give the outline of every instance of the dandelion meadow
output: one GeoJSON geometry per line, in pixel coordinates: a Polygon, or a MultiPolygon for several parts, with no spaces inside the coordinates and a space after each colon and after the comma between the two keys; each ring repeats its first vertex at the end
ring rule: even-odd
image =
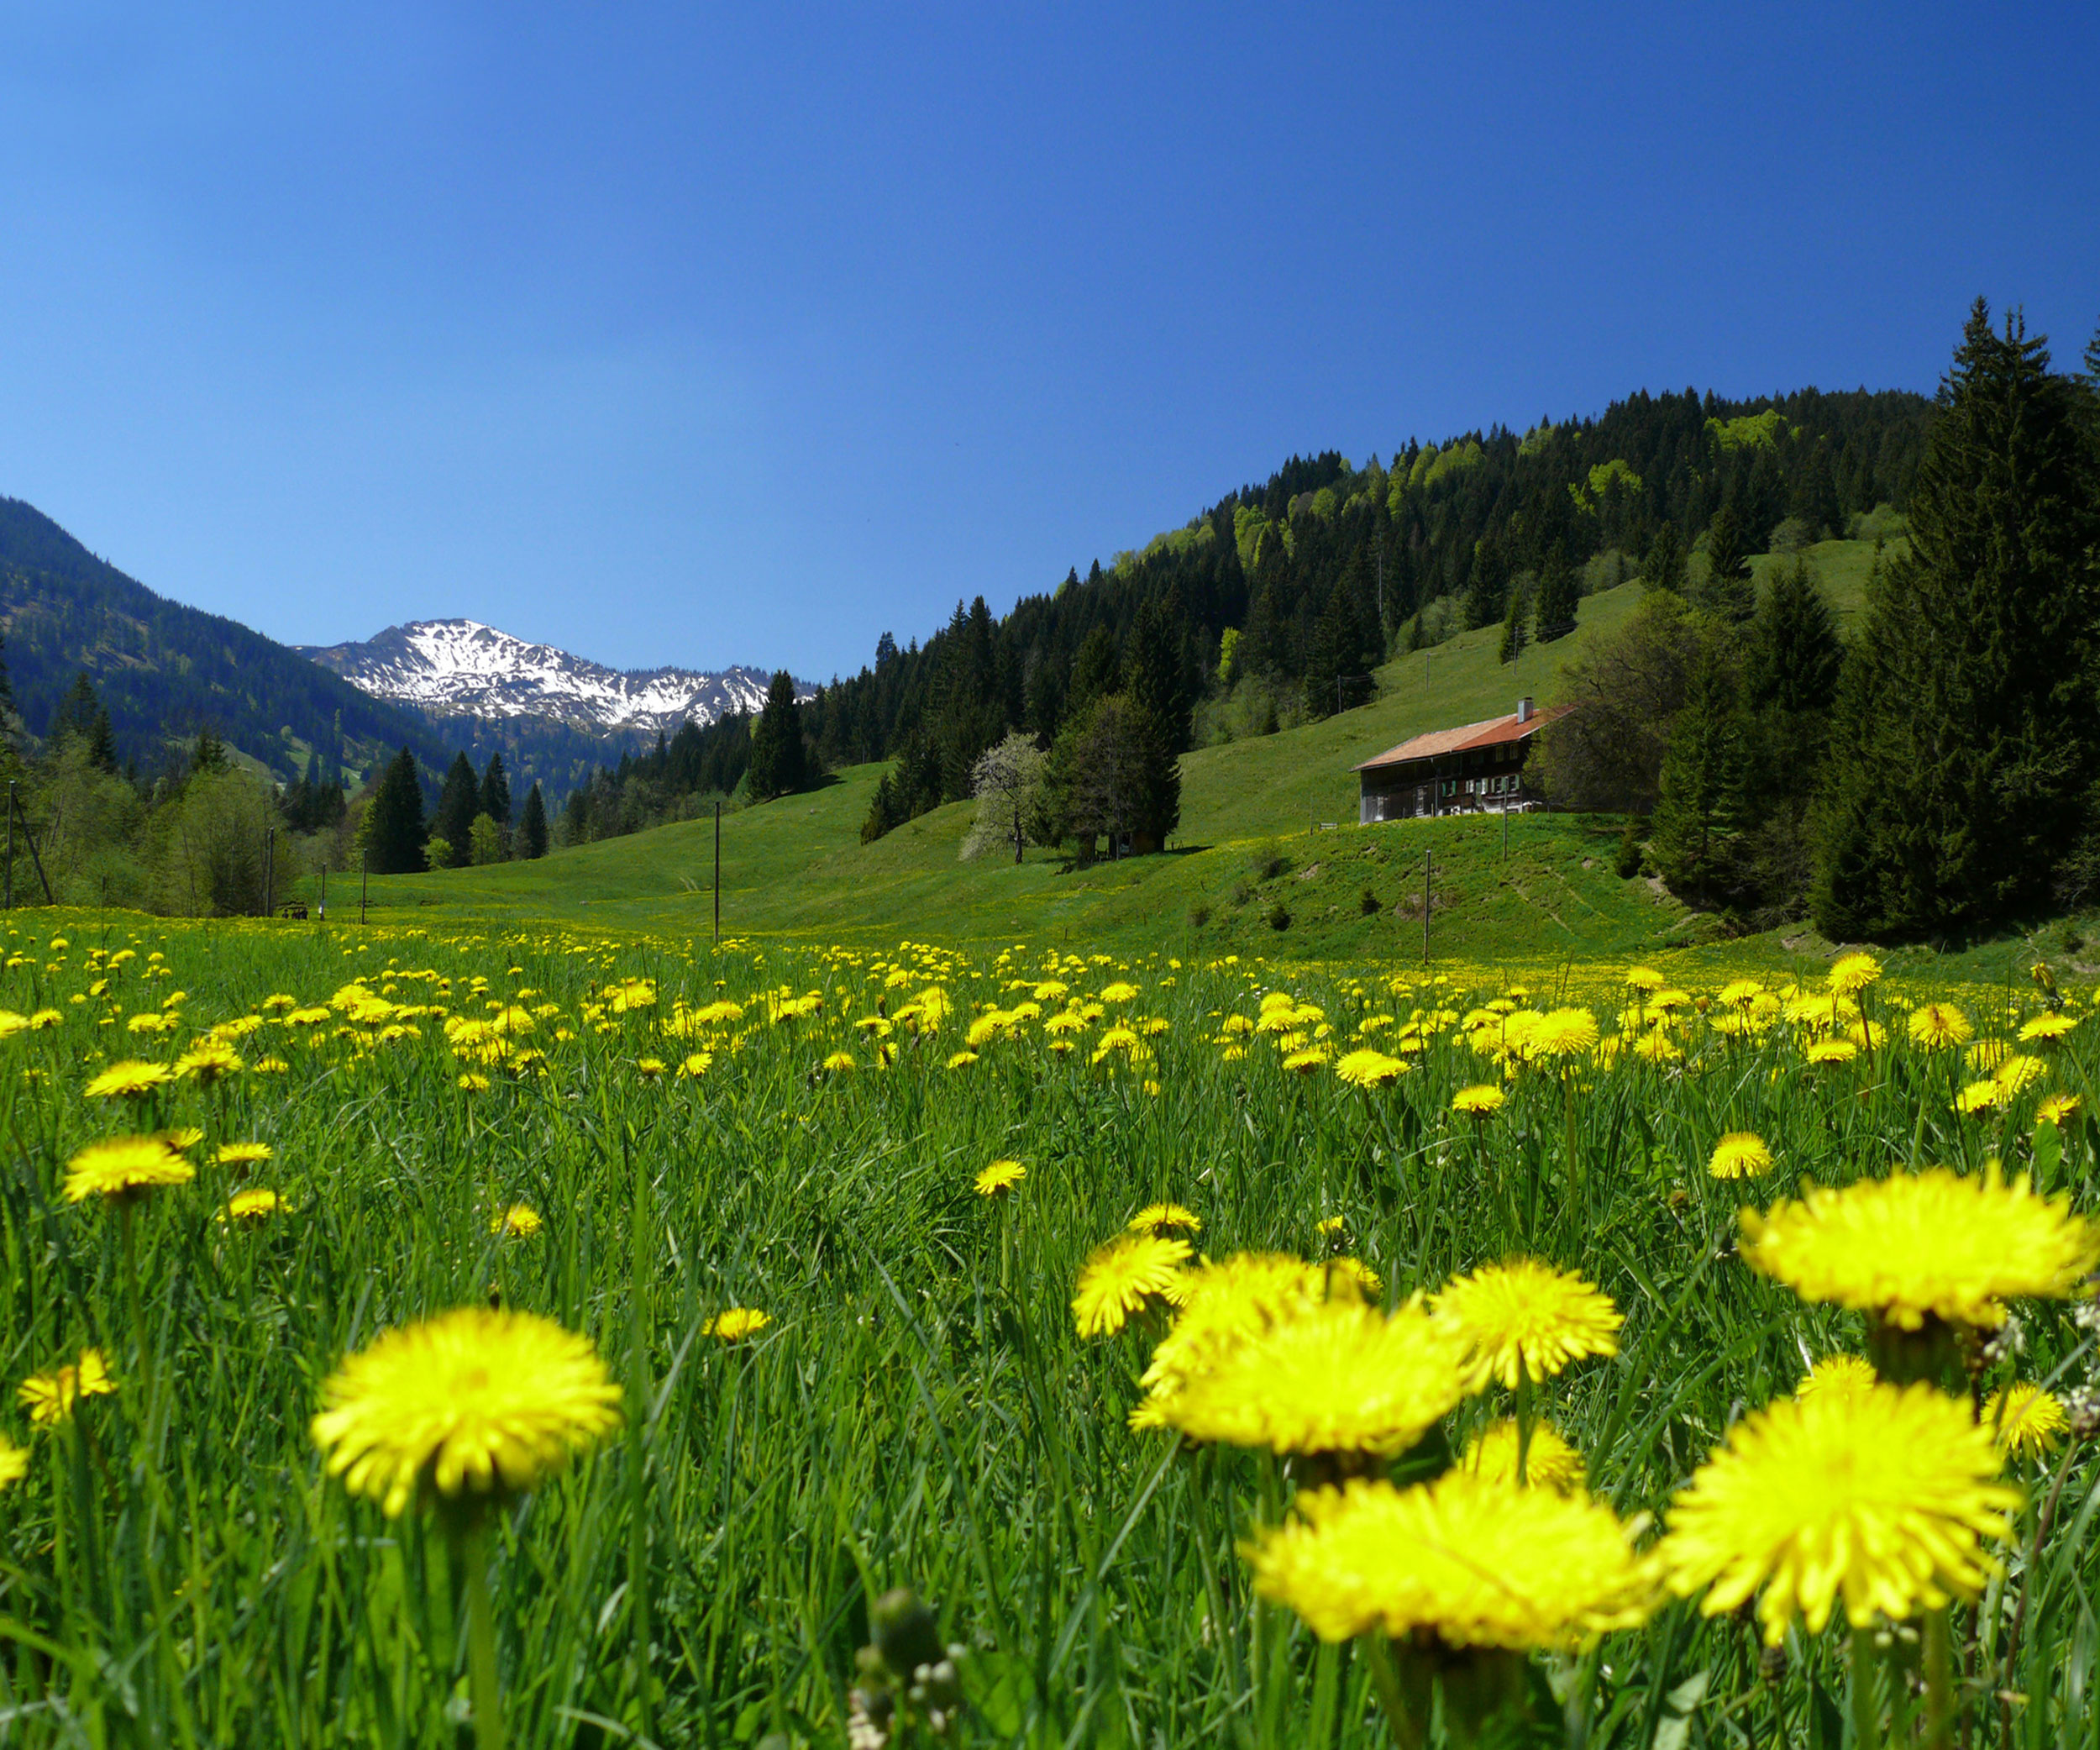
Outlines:
{"type": "Polygon", "coordinates": [[[613,933],[154,922],[121,913],[51,912],[10,928],[0,990],[0,1238],[7,1264],[0,1441],[0,1743],[30,1745],[2050,1745],[2092,1742],[2099,1497],[2091,994],[2050,981],[1926,987],[1851,954],[1788,981],[1604,962],[1529,975],[920,945],[842,949],[613,933]]]}

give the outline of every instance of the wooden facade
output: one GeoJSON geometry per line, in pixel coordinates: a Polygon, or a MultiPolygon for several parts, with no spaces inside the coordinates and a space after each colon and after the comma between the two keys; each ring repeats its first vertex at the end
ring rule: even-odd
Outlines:
{"type": "Polygon", "coordinates": [[[1543,799],[1525,783],[1525,769],[1536,733],[1572,707],[1539,712],[1527,696],[1510,715],[1418,736],[1354,768],[1360,778],[1359,824],[1466,812],[1525,812],[1544,807],[1543,799]]]}

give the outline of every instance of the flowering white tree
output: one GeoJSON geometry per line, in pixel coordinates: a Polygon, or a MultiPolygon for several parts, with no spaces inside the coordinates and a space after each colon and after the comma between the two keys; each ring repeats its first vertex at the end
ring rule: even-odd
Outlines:
{"type": "Polygon", "coordinates": [[[978,812],[959,851],[963,859],[974,859],[995,846],[1012,845],[1015,862],[1020,862],[1027,840],[1027,828],[1043,778],[1046,757],[1029,734],[1016,731],[980,755],[972,768],[972,792],[979,804],[978,812]]]}

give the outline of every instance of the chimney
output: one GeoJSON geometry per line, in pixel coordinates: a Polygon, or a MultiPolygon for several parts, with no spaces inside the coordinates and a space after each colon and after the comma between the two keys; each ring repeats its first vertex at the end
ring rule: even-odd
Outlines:
{"type": "Polygon", "coordinates": [[[1530,722],[1534,715],[1534,701],[1530,696],[1525,696],[1519,698],[1516,712],[1516,721],[1520,723],[1530,722]]]}

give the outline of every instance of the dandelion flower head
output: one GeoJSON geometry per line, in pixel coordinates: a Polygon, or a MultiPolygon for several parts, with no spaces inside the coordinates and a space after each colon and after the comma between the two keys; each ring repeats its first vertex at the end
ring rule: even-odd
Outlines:
{"type": "Polygon", "coordinates": [[[275,1190],[258,1188],[237,1192],[230,1200],[219,1218],[222,1222],[251,1226],[260,1225],[272,1217],[286,1211],[288,1207],[275,1190]]]}
{"type": "Polygon", "coordinates": [[[27,1472],[29,1455],[27,1449],[16,1446],[3,1435],[0,1435],[0,1489],[3,1489],[20,1481],[27,1472]]]}
{"type": "MultiPolygon", "coordinates": [[[[1548,1422],[1536,1422],[1524,1459],[1526,1486],[1549,1489],[1565,1495],[1581,1490],[1585,1485],[1584,1465],[1580,1453],[1548,1422]]],[[[1489,1424],[1473,1437],[1459,1461],[1461,1468],[1487,1482],[1516,1485],[1520,1429],[1515,1418],[1506,1417],[1489,1424]]]]}
{"type": "Polygon", "coordinates": [[[122,1060],[110,1065],[89,1080],[83,1090],[87,1098],[141,1098],[172,1082],[175,1072],[164,1064],[137,1060],[122,1060]]]}
{"type": "Polygon", "coordinates": [[[1402,1059],[1370,1048],[1360,1048],[1342,1054],[1333,1065],[1337,1078],[1351,1085],[1366,1089],[1387,1086],[1408,1070],[1408,1064],[1402,1059]]]}
{"type": "Polygon", "coordinates": [[[2013,1296],[2066,1297],[2100,1259],[2100,1229],[2071,1211],[2068,1196],[2044,1198],[2022,1178],[2006,1184],[1995,1171],[1974,1177],[1935,1169],[1858,1182],[1841,1190],[1811,1188],[1802,1201],[1779,1203],[1767,1214],[1741,1211],[1742,1254],[1751,1267],[1789,1287],[1804,1300],[1872,1312],[1906,1330],[1918,1330],[1929,1315],[1955,1323],[1994,1327],[2003,1321],[2003,1301],[2013,1296]]]}
{"type": "Polygon", "coordinates": [[[1462,1088],[1452,1097],[1452,1111],[1476,1118],[1485,1119],[1500,1111],[1507,1096],[1500,1087],[1489,1084],[1482,1084],[1462,1088]]]}
{"type": "Polygon", "coordinates": [[[1761,1138],[1753,1133],[1724,1133],[1714,1147],[1709,1162],[1709,1175],[1719,1180],[1762,1175],[1774,1164],[1772,1154],[1761,1138]]]}
{"type": "Polygon", "coordinates": [[[1081,1270],[1072,1306],[1079,1336],[1088,1337],[1118,1332],[1135,1314],[1156,1300],[1171,1304],[1179,1300],[1183,1287],[1181,1267],[1193,1253],[1187,1241],[1147,1234],[1125,1233],[1095,1251],[1081,1270]]]}
{"type": "Polygon", "coordinates": [[[1410,1490],[1369,1480],[1300,1495],[1298,1518],[1262,1534],[1247,1551],[1258,1595],[1290,1606],[1322,1640],[1340,1641],[1378,1630],[1396,1638],[1426,1631],[1448,1648],[1486,1647],[1521,1651],[1568,1648],[1605,1630],[1636,1627],[1647,1618],[1656,1590],[1655,1563],[1635,1552],[1630,1528],[1600,1502],[1546,1489],[1520,1490],[1460,1469],[1410,1490]]]}
{"type": "Polygon", "coordinates": [[[1009,1190],[1026,1177],[1026,1169],[1021,1161],[1004,1159],[993,1161],[976,1175],[974,1183],[975,1191],[979,1196],[992,1197],[1009,1190]]]}
{"type": "Polygon", "coordinates": [[[1417,1300],[1389,1316],[1352,1295],[1290,1309],[1268,1329],[1227,1349],[1207,1369],[1192,1377],[1163,1407],[1163,1420],[1192,1439],[1289,1453],[1395,1454],[1407,1450],[1461,1400],[1462,1340],[1417,1300]]]}
{"type": "Polygon", "coordinates": [[[1856,996],[1882,977],[1882,966],[1871,954],[1856,952],[1840,956],[1830,967],[1827,978],[1827,986],[1832,994],[1840,996],[1856,996]]]}
{"type": "Polygon", "coordinates": [[[728,1309],[709,1318],[701,1326],[702,1334],[712,1336],[725,1343],[734,1343],[756,1334],[768,1327],[771,1322],[769,1315],[762,1310],[739,1307],[728,1309]]]}
{"type": "Polygon", "coordinates": [[[1616,1334],[1624,1321],[1611,1300],[1579,1274],[1530,1259],[1517,1259],[1457,1278],[1433,1299],[1437,1313],[1462,1333],[1469,1351],[1468,1389],[1477,1390],[1495,1380],[1513,1389],[1524,1376],[1536,1381],[1558,1374],[1577,1359],[1617,1353],[1616,1334]]]}
{"type": "Polygon", "coordinates": [[[1178,1229],[1192,1233],[1201,1231],[1201,1217],[1184,1206],[1173,1202],[1158,1202],[1146,1206],[1136,1213],[1126,1225],[1129,1232],[1162,1234],[1178,1229]]]}
{"type": "Polygon", "coordinates": [[[1921,1004],[1911,1012],[1906,1028],[1913,1043],[1925,1049],[1947,1048],[1966,1043],[1972,1036],[1973,1029],[1963,1010],[1952,1004],[1934,1001],[1921,1004]]]}
{"type": "Polygon", "coordinates": [[[528,1238],[541,1232],[544,1222],[538,1211],[527,1203],[512,1203],[490,1220],[490,1232],[508,1237],[528,1238]]]}
{"type": "Polygon", "coordinates": [[[470,1306],[384,1333],[368,1348],[348,1358],[323,1386],[323,1408],[312,1422],[312,1437],[326,1456],[326,1468],[354,1494],[377,1500],[389,1517],[398,1517],[417,1497],[499,1497],[531,1489],[618,1425],[621,1392],[586,1338],[531,1313],[470,1306]]]}
{"type": "Polygon", "coordinates": [[[157,1136],[133,1136],[88,1144],[71,1158],[67,1165],[63,1192],[68,1202],[78,1203],[97,1195],[110,1200],[132,1199],[159,1188],[183,1185],[194,1178],[195,1168],[180,1155],[166,1139],[157,1136]]]}
{"type": "Polygon", "coordinates": [[[1704,1589],[1704,1614],[1725,1615],[1761,1592],[1756,1611],[1767,1645],[1779,1645],[1795,1617],[1819,1634],[1840,1600],[1851,1626],[1867,1627],[1877,1612],[1896,1620],[1978,1595],[1994,1565],[1982,1544],[2008,1535],[2019,1493],[1997,1481],[2000,1459],[1987,1428],[1977,1424],[1966,1404],[1922,1384],[1782,1399],[1743,1418],[1673,1504],[1662,1552],[1673,1590],[1688,1597],[1704,1589]]]}
{"type": "Polygon", "coordinates": [[[76,1364],[62,1366],[49,1373],[29,1376],[18,1389],[18,1401],[29,1411],[32,1422],[38,1427],[52,1427],[70,1419],[80,1398],[112,1395],[117,1390],[99,1349],[83,1349],[76,1364]]]}
{"type": "Polygon", "coordinates": [[[1872,1390],[1878,1382],[1878,1376],[1871,1364],[1862,1358],[1847,1353],[1835,1353],[1817,1361],[1796,1390],[1796,1398],[1805,1401],[1826,1394],[1856,1395],[1872,1390]]]}
{"type": "Polygon", "coordinates": [[[2019,1457],[2036,1457],[2053,1450],[2061,1443],[2070,1422],[2061,1402],[2051,1394],[2028,1382],[2017,1382],[1992,1394],[1984,1405],[1981,1420],[1984,1427],[1992,1430],[1999,1448],[2019,1457]]]}

